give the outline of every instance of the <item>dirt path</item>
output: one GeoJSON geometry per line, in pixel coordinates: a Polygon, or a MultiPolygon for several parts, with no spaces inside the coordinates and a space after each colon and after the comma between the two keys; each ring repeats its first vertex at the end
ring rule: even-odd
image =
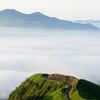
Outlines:
{"type": "MultiPolygon", "coordinates": [[[[71,90],[72,86],[67,83],[65,83],[61,82],[64,84],[68,85],[68,88],[66,90],[64,95],[67,100],[70,100],[69,95],[69,91],[71,90]]],[[[41,76],[44,78],[48,80],[50,80],[52,79],[48,79],[47,76],[41,76]]],[[[55,82],[59,82],[61,81],[57,81],[55,82]]],[[[55,81],[55,80],[51,80],[53,81],[55,81]]]]}

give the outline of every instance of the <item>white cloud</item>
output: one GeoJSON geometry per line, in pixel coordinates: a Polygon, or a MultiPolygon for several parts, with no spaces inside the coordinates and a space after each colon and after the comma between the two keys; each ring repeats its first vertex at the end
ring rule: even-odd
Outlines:
{"type": "Polygon", "coordinates": [[[58,73],[67,75],[71,75],[78,78],[82,78],[87,79],[94,82],[98,84],[100,84],[99,80],[100,74],[99,75],[99,70],[100,60],[99,62],[100,56],[100,39],[96,32],[90,32],[90,33],[78,31],[57,31],[59,32],[48,30],[44,30],[38,31],[30,29],[12,29],[10,28],[5,31],[1,28],[1,32],[4,36],[0,36],[0,77],[1,75],[0,79],[0,95],[7,95],[26,78],[36,73],[58,73]],[[25,36],[23,36],[23,33],[25,33],[25,36]],[[19,34],[21,35],[19,38],[19,34]],[[12,38],[11,36],[12,33],[12,38]]]}
{"type": "Polygon", "coordinates": [[[16,71],[8,70],[10,71],[6,70],[0,70],[0,77],[1,75],[0,80],[0,98],[7,98],[10,92],[14,90],[15,88],[16,87],[21,84],[21,82],[25,80],[25,79],[35,73],[33,72],[24,72],[16,71]]]}

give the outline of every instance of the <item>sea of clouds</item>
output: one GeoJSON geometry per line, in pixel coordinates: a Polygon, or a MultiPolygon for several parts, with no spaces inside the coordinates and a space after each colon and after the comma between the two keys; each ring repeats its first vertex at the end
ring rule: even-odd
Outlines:
{"type": "Polygon", "coordinates": [[[17,28],[5,28],[1,27],[0,30],[0,81],[0,98],[7,98],[10,92],[14,90],[18,85],[28,77],[29,77],[34,74],[39,73],[47,73],[49,74],[56,73],[73,76],[77,78],[82,78],[93,82],[99,85],[100,85],[100,79],[99,81],[100,75],[100,36],[98,31],[75,31],[55,30],[45,30],[41,29],[17,28]]]}

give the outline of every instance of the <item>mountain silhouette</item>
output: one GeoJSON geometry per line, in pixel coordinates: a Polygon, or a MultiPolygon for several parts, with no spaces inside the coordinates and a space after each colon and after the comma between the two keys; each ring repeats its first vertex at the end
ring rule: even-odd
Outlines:
{"type": "Polygon", "coordinates": [[[0,11],[0,26],[4,26],[15,27],[25,27],[40,28],[45,28],[58,29],[77,30],[96,30],[100,29],[95,26],[90,24],[88,24],[74,23],[70,21],[62,20],[58,19],[54,17],[50,17],[43,14],[39,12],[37,12],[29,14],[24,14],[20,12],[13,9],[7,9],[0,11]]]}

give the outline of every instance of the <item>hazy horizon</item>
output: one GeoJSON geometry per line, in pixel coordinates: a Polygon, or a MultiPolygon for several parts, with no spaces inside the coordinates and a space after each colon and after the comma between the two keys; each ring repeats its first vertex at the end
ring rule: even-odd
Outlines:
{"type": "Polygon", "coordinates": [[[100,75],[99,71],[100,67],[100,60],[99,62],[100,56],[100,36],[99,31],[76,31],[56,30],[39,29],[25,28],[10,28],[0,27],[0,76],[2,76],[0,79],[0,97],[8,97],[8,94],[17,86],[28,77],[36,73],[46,73],[50,74],[52,73],[56,73],[73,76],[77,78],[82,78],[93,82],[100,85],[100,81],[99,79],[100,75]]]}
{"type": "Polygon", "coordinates": [[[26,14],[37,12],[40,12],[51,17],[55,17],[59,19],[66,20],[74,21],[77,20],[86,20],[91,19],[96,20],[100,20],[100,16],[99,12],[100,6],[100,1],[98,0],[47,0],[49,1],[45,0],[0,0],[0,5],[1,3],[0,10],[7,9],[14,9],[26,14]]]}

